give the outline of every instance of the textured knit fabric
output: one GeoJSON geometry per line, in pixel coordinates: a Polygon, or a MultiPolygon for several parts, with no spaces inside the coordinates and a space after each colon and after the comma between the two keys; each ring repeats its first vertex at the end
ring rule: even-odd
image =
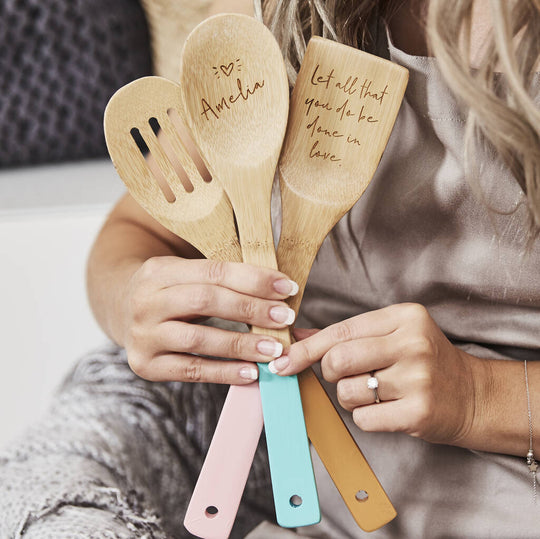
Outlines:
{"type": "Polygon", "coordinates": [[[106,155],[106,150],[103,132],[103,112],[109,98],[118,88],[134,79],[151,73],[150,48],[145,16],[136,0],[3,0],[0,4],[0,153],[0,166],[25,165],[106,155]]]}
{"type": "MultiPolygon", "coordinates": [[[[227,392],[227,386],[201,384],[153,383],[140,379],[130,370],[123,350],[111,346],[90,354],[81,360],[66,380],[50,411],[19,440],[0,452],[0,538],[5,539],[23,538],[28,539],[132,539],[136,538],[155,539],[193,537],[183,527],[183,518],[227,392]]],[[[272,519],[273,507],[266,452],[263,445],[258,452],[248,482],[243,503],[231,537],[242,537],[263,520],[272,519]]]]}

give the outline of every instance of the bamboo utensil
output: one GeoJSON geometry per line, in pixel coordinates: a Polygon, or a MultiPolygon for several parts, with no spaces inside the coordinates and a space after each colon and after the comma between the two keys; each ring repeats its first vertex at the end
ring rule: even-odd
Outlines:
{"type": "Polygon", "coordinates": [[[315,256],[328,233],[344,214],[355,204],[369,184],[382,156],[399,110],[408,80],[408,71],[403,67],[386,60],[324,38],[313,37],[308,45],[291,99],[291,113],[279,165],[280,188],[282,203],[282,222],[278,253],[281,271],[294,270],[301,291],[288,302],[297,310],[315,256]]]}
{"type": "MultiPolygon", "coordinates": [[[[181,63],[180,78],[186,109],[186,121],[212,175],[219,179],[233,206],[238,226],[244,262],[277,269],[270,215],[271,188],[287,122],[289,89],[283,60],[277,43],[268,29],[261,23],[250,17],[239,15],[219,15],[208,19],[194,29],[185,42],[181,63]]],[[[271,374],[266,364],[259,364],[259,382],[277,521],[283,527],[296,527],[317,523],[321,517],[307,438],[297,377],[281,377],[271,374]]],[[[290,343],[289,330],[271,330],[253,327],[253,332],[275,336],[286,346],[290,343]]]]}
{"type": "MultiPolygon", "coordinates": [[[[383,59],[320,37],[314,37],[309,42],[291,99],[291,113],[279,165],[282,206],[282,225],[278,251],[279,269],[298,282],[301,291],[288,301],[293,309],[298,310],[313,261],[320,246],[330,230],[360,197],[369,184],[378,165],[394,124],[406,87],[409,73],[406,69],[383,59]]],[[[312,370],[307,370],[300,375],[306,422],[311,441],[319,454],[328,454],[328,444],[338,444],[343,453],[342,460],[325,459],[324,463],[355,519],[364,530],[372,531],[394,518],[396,513],[379,483],[351,438],[343,435],[343,430],[338,428],[341,419],[334,408],[312,409],[310,403],[323,400],[317,396],[323,390],[312,370]]]]}

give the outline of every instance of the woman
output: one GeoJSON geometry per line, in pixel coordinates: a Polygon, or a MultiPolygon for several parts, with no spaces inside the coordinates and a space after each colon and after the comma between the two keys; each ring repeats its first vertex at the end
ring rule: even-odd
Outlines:
{"type": "MultiPolygon", "coordinates": [[[[318,364],[323,381],[398,512],[398,517],[372,537],[536,537],[540,515],[536,505],[534,434],[540,432],[540,363],[535,361],[540,347],[539,243],[536,238],[540,220],[540,113],[538,109],[540,5],[537,1],[469,1],[400,2],[296,0],[255,4],[282,45],[292,82],[310,34],[321,34],[390,58],[410,69],[410,84],[390,142],[371,186],[323,245],[310,277],[297,326],[325,329],[297,330],[300,341],[282,354],[271,338],[196,324],[198,318],[210,316],[271,328],[284,326],[289,314],[284,300],[295,290],[288,277],[274,270],[200,260],[191,247],[159,226],[127,195],[116,206],[93,247],[88,270],[89,296],[97,319],[112,339],[126,350],[129,366],[139,377],[162,384],[147,383],[129,372],[124,352],[116,348],[83,361],[69,380],[50,418],[28,437],[29,445],[9,454],[3,467],[34,485],[40,480],[25,461],[38,459],[32,443],[50,436],[62,450],[53,463],[63,489],[71,492],[66,502],[57,489],[46,500],[34,501],[24,525],[29,535],[62,537],[60,521],[74,527],[115,530],[115,537],[183,536],[180,523],[227,387],[215,384],[249,384],[257,375],[255,361],[271,361],[272,369],[284,376],[318,364]],[[65,422],[67,410],[88,421],[65,422]],[[192,354],[231,358],[225,362],[192,354]],[[52,425],[67,425],[63,432],[53,432],[52,425]]],[[[320,524],[296,533],[314,537],[360,537],[364,534],[354,523],[314,454],[323,519],[320,524]]],[[[259,450],[232,537],[242,537],[263,520],[272,521],[272,504],[264,452],[259,450]]],[[[251,536],[266,537],[288,533],[267,523],[251,536]]]]}

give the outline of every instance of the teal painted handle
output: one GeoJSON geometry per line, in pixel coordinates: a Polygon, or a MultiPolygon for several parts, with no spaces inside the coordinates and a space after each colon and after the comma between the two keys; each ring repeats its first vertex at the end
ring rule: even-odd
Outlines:
{"type": "Polygon", "coordinates": [[[266,364],[259,364],[259,385],[262,403],[266,437],[277,522],[282,527],[292,528],[315,524],[320,521],[320,509],[303,412],[297,376],[282,377],[271,373],[266,364]]]}

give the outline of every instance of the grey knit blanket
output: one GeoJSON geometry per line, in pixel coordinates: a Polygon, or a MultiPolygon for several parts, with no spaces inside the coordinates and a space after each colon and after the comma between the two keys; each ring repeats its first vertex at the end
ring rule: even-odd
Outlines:
{"type": "Polygon", "coordinates": [[[136,78],[152,73],[149,39],[145,16],[138,0],[0,0],[0,141],[0,167],[35,164],[88,158],[107,155],[103,131],[103,112],[110,97],[118,88],[136,78]]]}
{"type": "MultiPolygon", "coordinates": [[[[128,366],[124,350],[110,345],[81,359],[66,379],[48,412],[19,439],[0,451],[0,538],[51,539],[106,539],[143,538],[152,539],[193,537],[182,526],[183,517],[217,421],[228,387],[219,385],[147,382],[134,375],[128,366]]],[[[243,537],[263,520],[274,521],[272,497],[265,446],[260,445],[231,537],[243,537]]]]}

